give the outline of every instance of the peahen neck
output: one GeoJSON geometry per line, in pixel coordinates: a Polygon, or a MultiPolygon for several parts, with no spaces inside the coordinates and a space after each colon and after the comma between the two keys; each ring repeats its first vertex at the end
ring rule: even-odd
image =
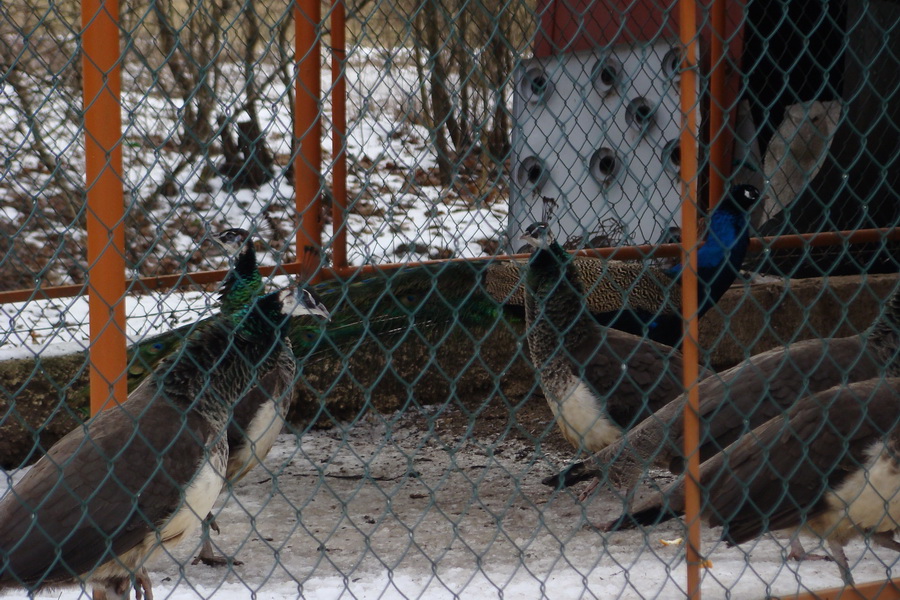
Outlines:
{"type": "Polygon", "coordinates": [[[584,308],[584,292],[570,255],[556,242],[551,242],[547,248],[538,249],[532,256],[526,278],[530,293],[526,295],[526,316],[529,322],[531,335],[529,339],[534,357],[541,362],[554,353],[559,353],[559,340],[564,339],[564,344],[568,347],[578,344],[583,336],[588,335],[592,328],[593,320],[584,308]]]}
{"type": "Polygon", "coordinates": [[[239,312],[244,308],[250,305],[252,299],[263,291],[263,282],[262,277],[258,270],[255,252],[250,241],[248,244],[237,257],[231,270],[224,281],[220,298],[222,312],[228,314],[235,312],[239,312]]]}
{"type": "Polygon", "coordinates": [[[238,305],[231,303],[233,310],[222,312],[237,336],[247,339],[277,335],[286,335],[289,320],[281,313],[281,303],[278,298],[278,291],[259,297],[253,292],[248,300],[238,305]]]}
{"type": "MultiPolygon", "coordinates": [[[[701,315],[714,306],[736,278],[744,259],[749,244],[748,221],[744,213],[726,206],[721,206],[715,210],[710,218],[709,228],[703,245],[697,252],[698,282],[701,293],[698,299],[701,315]]],[[[666,274],[674,279],[680,277],[684,265],[679,264],[667,270],[666,274]]]]}

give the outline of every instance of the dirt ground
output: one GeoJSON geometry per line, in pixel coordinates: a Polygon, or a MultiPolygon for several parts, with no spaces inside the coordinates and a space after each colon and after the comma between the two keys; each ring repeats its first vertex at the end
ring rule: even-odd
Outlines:
{"type": "MultiPolygon", "coordinates": [[[[217,519],[222,532],[212,537],[219,550],[243,563],[219,568],[190,564],[199,547],[199,537],[185,540],[172,555],[157,555],[149,565],[157,600],[264,598],[270,600],[360,598],[480,599],[683,598],[686,579],[681,521],[672,521],[652,530],[602,534],[585,525],[617,516],[623,504],[613,491],[603,490],[583,504],[576,498],[582,487],[557,492],[540,481],[573,459],[573,452],[556,429],[543,398],[536,397],[510,407],[497,398],[481,411],[456,402],[409,409],[388,415],[371,412],[356,421],[333,428],[283,432],[265,463],[219,499],[217,519]]],[[[703,551],[713,564],[703,571],[703,598],[755,598],[837,586],[840,582],[836,565],[826,562],[784,562],[786,542],[769,536],[736,549],[717,543],[717,530],[704,530],[703,551]]],[[[859,540],[847,548],[857,582],[883,579],[898,555],[880,548],[874,553],[859,540]]],[[[89,599],[89,592],[75,588],[38,595],[41,600],[89,599]]],[[[12,590],[0,596],[5,600],[23,596],[12,590]]],[[[654,472],[656,482],[663,485],[669,478],[654,472]]]]}
{"type": "MultiPolygon", "coordinates": [[[[274,599],[286,587],[309,598],[484,598],[673,598],[681,596],[686,582],[683,547],[679,544],[663,545],[662,540],[676,540],[684,534],[681,521],[670,522],[653,531],[601,534],[585,524],[613,518],[623,507],[615,493],[606,489],[582,505],[576,498],[582,488],[557,492],[541,484],[541,479],[571,461],[573,452],[552,423],[547,405],[539,396],[512,408],[496,400],[475,415],[460,404],[428,407],[387,416],[374,414],[339,428],[283,434],[266,463],[237,486],[217,517],[224,532],[213,539],[228,555],[236,555],[245,564],[223,569],[186,565],[195,550],[186,542],[173,563],[158,559],[156,565],[164,584],[177,592],[187,584],[194,590],[238,590],[235,597],[249,597],[250,590],[274,599]]],[[[731,550],[716,542],[718,532],[705,530],[703,551],[712,559],[712,567],[704,571],[704,598],[761,598],[767,595],[836,586],[840,583],[836,566],[827,562],[784,563],[785,542],[770,537],[731,550]]],[[[897,555],[880,549],[876,557],[860,541],[847,548],[858,581],[880,580],[897,555]]],[[[655,472],[656,484],[665,484],[670,476],[655,472]]]]}

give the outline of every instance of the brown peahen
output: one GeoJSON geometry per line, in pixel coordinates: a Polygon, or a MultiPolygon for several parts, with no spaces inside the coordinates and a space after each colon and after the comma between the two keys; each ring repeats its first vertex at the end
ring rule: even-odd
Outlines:
{"type": "MultiPolygon", "coordinates": [[[[295,395],[294,390],[296,371],[295,359],[290,342],[282,345],[274,370],[259,375],[258,381],[235,403],[227,429],[228,455],[225,478],[228,485],[234,485],[265,460],[283,427],[288,410],[295,395]]],[[[261,295],[265,285],[258,269],[253,240],[248,231],[241,229],[227,229],[214,238],[235,261],[223,283],[220,300],[221,312],[227,315],[240,311],[247,299],[261,295]]],[[[216,554],[209,536],[210,528],[218,532],[220,527],[210,513],[203,522],[201,550],[193,563],[202,562],[210,567],[241,563],[216,554]]],[[[304,288],[306,314],[328,320],[329,313],[310,289],[304,288]]]]}
{"type": "MultiPolygon", "coordinates": [[[[900,378],[878,378],[842,385],[801,398],[783,415],[773,417],[700,465],[700,481],[704,496],[702,514],[711,527],[722,526],[721,539],[729,545],[741,544],[773,531],[788,530],[792,532],[790,557],[800,559],[807,557],[796,534],[809,533],[827,542],[846,586],[854,582],[843,546],[856,537],[870,537],[875,544],[900,552],[900,545],[892,538],[900,519],[900,378]]],[[[606,531],[654,525],[685,513],[684,478],[636,503],[632,510],[602,527],[606,531]]]]}
{"type": "Polygon", "coordinates": [[[122,405],[105,410],[52,446],[0,502],[0,588],[23,587],[30,593],[48,586],[92,584],[109,600],[129,598],[132,585],[138,596],[152,597],[151,584],[145,565],[153,554],[166,546],[172,547],[190,535],[212,507],[221,490],[229,452],[226,431],[234,404],[258,381],[259,376],[275,369],[296,367],[293,360],[281,361],[286,343],[288,316],[311,313],[319,307],[309,305],[310,295],[301,285],[259,297],[251,290],[223,301],[229,307],[188,336],[182,347],[161,362],[122,405]]]}
{"type": "MultiPolygon", "coordinates": [[[[817,393],[838,385],[864,381],[881,376],[900,377],[900,291],[895,291],[871,326],[859,334],[841,338],[807,340],[759,354],[732,368],[699,383],[701,431],[700,461],[711,457],[752,429],[783,413],[805,394],[817,393]]],[[[561,476],[567,486],[593,477],[629,491],[633,490],[650,466],[665,468],[677,474],[683,470],[683,410],[686,396],[682,396],[633,428],[624,438],[587,460],[572,466],[561,476]]]]}
{"type": "Polygon", "coordinates": [[[530,225],[522,237],[536,248],[528,264],[526,280],[527,295],[526,302],[527,339],[534,367],[540,375],[545,397],[565,438],[579,451],[597,452],[612,443],[636,423],[671,401],[682,392],[682,355],[671,347],[624,332],[601,327],[585,309],[583,288],[574,268],[572,258],[552,237],[548,224],[542,222],[530,225]]]}

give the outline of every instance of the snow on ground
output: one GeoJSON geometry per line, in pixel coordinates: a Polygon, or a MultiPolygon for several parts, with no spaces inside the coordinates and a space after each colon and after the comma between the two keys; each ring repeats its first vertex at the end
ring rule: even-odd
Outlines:
{"type": "MultiPolygon", "coordinates": [[[[36,355],[51,356],[86,350],[89,345],[88,299],[85,295],[79,297],[0,304],[0,317],[5,325],[0,336],[0,360],[31,357],[36,355]]],[[[142,339],[193,322],[211,315],[215,309],[216,295],[195,292],[126,296],[126,320],[127,334],[130,340],[142,339]]]]}
{"type": "MultiPolygon", "coordinates": [[[[362,49],[350,57],[347,77],[351,92],[348,100],[352,118],[347,131],[347,152],[351,168],[348,179],[349,193],[353,206],[347,218],[349,264],[356,265],[414,261],[433,258],[476,257],[491,253],[504,236],[509,207],[503,194],[489,203],[465,191],[465,179],[446,189],[429,177],[436,164],[426,129],[408,121],[419,91],[415,69],[403,52],[362,49]]],[[[208,232],[228,227],[246,227],[266,243],[259,255],[260,264],[271,265],[294,259],[295,204],[293,187],[282,174],[256,190],[230,190],[218,179],[201,182],[202,160],[176,175],[178,196],[158,199],[155,206],[141,203],[172,170],[181,157],[176,153],[150,152],[142,136],[160,129],[174,131],[178,108],[158,97],[125,94],[126,105],[132,106],[124,157],[126,185],[136,191],[134,211],[146,212],[150,222],[157,224],[146,231],[147,240],[129,239],[129,247],[146,243],[148,250],[136,263],[169,261],[166,273],[225,267],[224,259],[204,238],[208,232]],[[273,244],[273,236],[291,241],[273,244]]],[[[31,302],[1,305],[0,359],[59,354],[85,349],[88,341],[87,298],[41,300],[39,292],[31,302]]],[[[175,291],[127,297],[128,334],[131,339],[149,336],[206,315],[214,302],[211,294],[175,291]]],[[[285,91],[276,80],[268,92],[273,102],[264,104],[267,140],[275,154],[290,154],[290,109],[283,101],[285,91]]],[[[15,234],[32,247],[48,247],[47,234],[38,228],[39,210],[28,215],[4,203],[0,192],[0,215],[19,228],[15,234]]],[[[325,103],[323,147],[326,169],[330,153],[330,106],[325,103]]],[[[334,232],[330,220],[322,231],[327,251],[334,232]]],[[[70,245],[83,243],[82,231],[67,231],[70,245]]],[[[323,87],[328,90],[330,73],[323,73],[323,87]]],[[[52,261],[41,267],[51,271],[59,267],[52,261]]],[[[81,165],[80,153],[74,152],[74,167],[81,165]]],[[[139,267],[128,272],[129,277],[141,276],[139,267]]]]}
{"type": "MultiPolygon", "coordinates": [[[[212,540],[223,551],[245,563],[231,569],[189,564],[197,549],[197,539],[189,539],[171,556],[157,556],[150,566],[156,599],[284,599],[302,597],[309,599],[492,598],[530,599],[623,598],[681,598],[686,580],[683,547],[659,543],[682,536],[681,522],[669,523],[650,533],[627,532],[604,535],[583,526],[590,520],[605,520],[617,512],[618,501],[606,491],[582,507],[572,492],[554,492],[539,483],[551,470],[547,462],[520,440],[466,438],[463,432],[422,425],[428,420],[407,414],[363,419],[352,427],[283,434],[266,462],[267,469],[258,468],[221,500],[217,520],[223,531],[212,540]]],[[[784,563],[782,546],[770,537],[732,550],[714,542],[716,531],[705,531],[703,547],[713,564],[703,572],[703,598],[755,598],[839,585],[838,569],[832,562],[784,563]]],[[[875,554],[856,541],[847,550],[858,582],[885,578],[885,565],[896,561],[895,553],[879,549],[875,554]]],[[[89,598],[88,594],[74,587],[35,596],[47,600],[89,598]]],[[[11,591],[0,598],[22,597],[11,591]]]]}

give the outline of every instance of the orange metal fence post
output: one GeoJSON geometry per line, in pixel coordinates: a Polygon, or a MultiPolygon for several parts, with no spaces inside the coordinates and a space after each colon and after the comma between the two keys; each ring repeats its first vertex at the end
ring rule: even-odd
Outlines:
{"type": "Polygon", "coordinates": [[[85,113],[85,159],[87,202],[87,233],[90,340],[90,386],[92,415],[109,405],[109,401],[122,402],[127,396],[125,373],[126,367],[124,230],[123,226],[124,202],[122,178],[119,48],[118,0],[84,0],[82,4],[83,42],[83,97],[85,113]]]}
{"type": "Polygon", "coordinates": [[[684,451],[689,463],[685,480],[685,520],[688,527],[686,550],[688,598],[700,599],[701,527],[699,516],[700,505],[698,480],[699,476],[699,425],[698,420],[699,394],[697,386],[699,353],[698,349],[699,331],[697,313],[697,262],[696,258],[697,240],[697,182],[698,160],[696,111],[697,107],[697,44],[696,11],[694,0],[679,0],[680,33],[685,52],[685,61],[681,78],[681,107],[683,115],[683,127],[681,137],[682,159],[681,170],[683,181],[682,224],[683,269],[682,274],[682,312],[685,323],[685,333],[682,350],[684,359],[683,380],[685,388],[689,393],[684,413],[684,451]]]}
{"type": "Polygon", "coordinates": [[[333,199],[332,212],[333,235],[332,248],[332,264],[335,269],[347,268],[347,233],[344,219],[347,203],[346,109],[346,79],[344,73],[346,58],[345,9],[343,0],[333,0],[331,18],[332,76],[332,126],[333,160],[332,175],[333,179],[332,192],[333,199]]]}
{"type": "Polygon", "coordinates": [[[296,0],[294,13],[295,23],[297,73],[294,124],[294,135],[299,144],[299,150],[294,160],[295,193],[297,210],[301,213],[301,226],[297,233],[297,257],[305,276],[318,275],[322,243],[321,234],[322,223],[321,206],[321,174],[322,170],[321,147],[322,130],[320,112],[321,84],[321,54],[318,30],[321,20],[321,9],[319,0],[296,0]]]}

